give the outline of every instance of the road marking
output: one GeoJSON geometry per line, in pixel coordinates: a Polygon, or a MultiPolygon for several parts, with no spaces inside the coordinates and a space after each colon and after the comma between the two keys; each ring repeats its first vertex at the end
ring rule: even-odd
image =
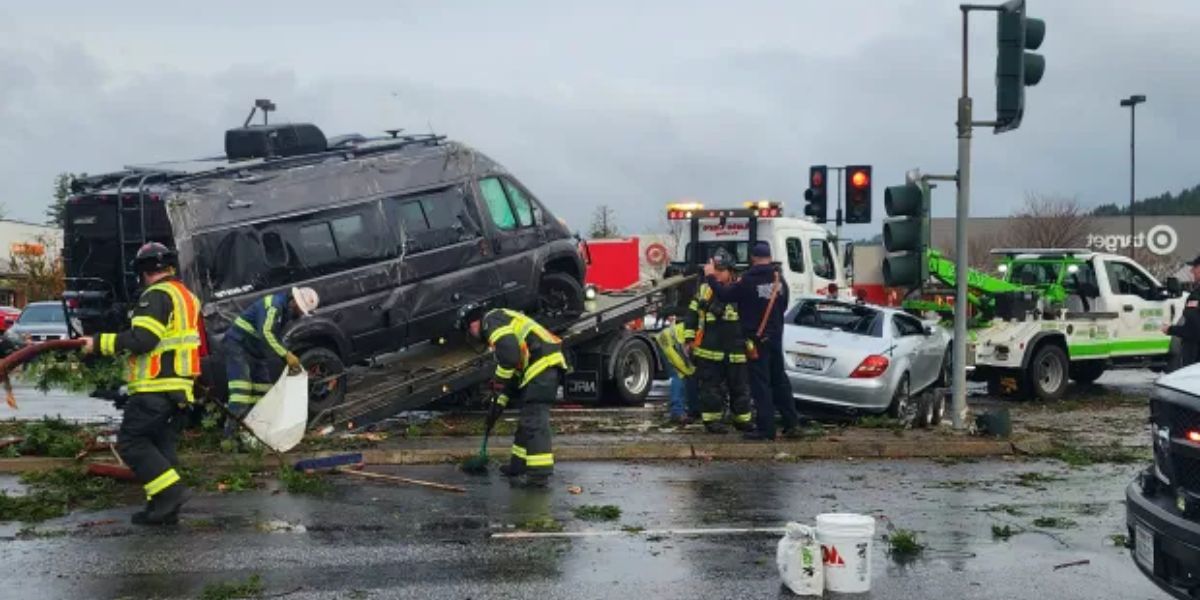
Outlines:
{"type": "Polygon", "coordinates": [[[649,537],[658,536],[696,536],[719,535],[770,534],[785,534],[785,528],[775,528],[721,528],[699,529],[667,529],[634,531],[614,530],[589,530],[573,532],[526,532],[522,531],[490,534],[491,539],[529,539],[552,538],[578,538],[628,536],[632,535],[649,537]]]}

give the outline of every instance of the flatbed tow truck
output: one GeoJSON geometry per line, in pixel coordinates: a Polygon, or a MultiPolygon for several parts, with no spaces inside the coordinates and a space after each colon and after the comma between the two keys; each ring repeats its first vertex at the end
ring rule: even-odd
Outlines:
{"type": "MultiPolygon", "coordinates": [[[[569,400],[598,401],[612,394],[625,404],[640,404],[649,393],[653,380],[662,377],[663,362],[658,349],[643,325],[646,318],[672,306],[678,289],[694,278],[675,275],[628,291],[589,295],[583,314],[547,325],[562,338],[571,368],[565,379],[563,394],[569,400]]],[[[465,335],[454,335],[438,341],[425,343],[376,359],[374,368],[354,369],[350,372],[349,390],[343,402],[310,417],[310,427],[357,428],[447,398],[470,401],[490,377],[495,364],[486,344],[467,339],[465,335]]]]}

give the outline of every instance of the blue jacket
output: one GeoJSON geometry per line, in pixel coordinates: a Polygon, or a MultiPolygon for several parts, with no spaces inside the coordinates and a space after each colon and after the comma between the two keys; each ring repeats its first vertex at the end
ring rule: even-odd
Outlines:
{"type": "MultiPolygon", "coordinates": [[[[754,339],[770,298],[772,286],[778,271],[777,264],[752,265],[738,280],[725,285],[719,284],[713,276],[707,277],[707,282],[721,301],[737,303],[743,330],[748,338],[754,339]]],[[[780,288],[762,337],[773,343],[781,343],[785,314],[789,301],[789,291],[785,279],[780,275],[779,280],[780,288]]]]}
{"type": "Polygon", "coordinates": [[[281,331],[290,317],[289,304],[289,295],[286,291],[266,296],[259,301],[254,302],[235,320],[233,325],[226,334],[230,339],[238,341],[247,349],[260,349],[264,347],[280,357],[284,357],[288,351],[279,341],[281,331]]]}

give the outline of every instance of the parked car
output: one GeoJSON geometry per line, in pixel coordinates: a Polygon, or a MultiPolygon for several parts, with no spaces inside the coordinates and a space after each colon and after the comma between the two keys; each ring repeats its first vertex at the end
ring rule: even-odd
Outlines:
{"type": "Polygon", "coordinates": [[[70,336],[63,304],[59,301],[32,302],[26,306],[13,326],[8,329],[7,335],[23,342],[39,342],[53,340],[65,339],[70,336]]]}
{"type": "Polygon", "coordinates": [[[1196,570],[1200,560],[1200,365],[1191,365],[1157,379],[1150,400],[1150,431],[1154,460],[1125,490],[1128,537],[1133,560],[1142,573],[1175,598],[1192,599],[1200,592],[1200,573],[1196,570]]]}
{"type": "Polygon", "coordinates": [[[856,414],[886,413],[907,423],[935,425],[941,421],[945,408],[942,394],[932,394],[920,401],[921,392],[948,382],[951,334],[934,322],[926,322],[899,310],[845,301],[808,297],[800,300],[786,315],[784,336],[785,366],[796,401],[856,414]]]}
{"type": "MultiPolygon", "coordinates": [[[[265,295],[301,285],[316,289],[322,305],[311,317],[292,323],[283,335],[313,376],[313,414],[340,402],[346,390],[345,366],[451,334],[458,307],[471,302],[535,312],[549,320],[583,311],[585,265],[570,230],[511,173],[479,151],[436,135],[338,136],[330,138],[310,123],[242,126],[225,132],[225,156],[191,161],[134,166],[118,172],[76,180],[66,211],[64,248],[68,287],[66,297],[72,301],[87,333],[121,328],[141,286],[128,264],[144,241],[157,241],[179,250],[180,276],[203,302],[207,336],[219,336],[242,310],[265,295]]],[[[205,374],[221,371],[221,360],[206,360],[205,374]]],[[[213,338],[207,347],[220,351],[213,338]]]]}
{"type": "Polygon", "coordinates": [[[0,306],[0,333],[5,332],[15,324],[22,311],[18,308],[10,306],[0,306]]]}

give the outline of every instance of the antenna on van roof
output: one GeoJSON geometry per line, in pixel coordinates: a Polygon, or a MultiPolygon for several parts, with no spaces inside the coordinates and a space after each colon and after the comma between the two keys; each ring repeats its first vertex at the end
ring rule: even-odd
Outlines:
{"type": "Polygon", "coordinates": [[[268,113],[276,110],[276,106],[270,99],[256,99],[255,103],[246,119],[244,120],[243,128],[248,127],[257,110],[262,110],[263,126],[268,125],[268,113]]]}

